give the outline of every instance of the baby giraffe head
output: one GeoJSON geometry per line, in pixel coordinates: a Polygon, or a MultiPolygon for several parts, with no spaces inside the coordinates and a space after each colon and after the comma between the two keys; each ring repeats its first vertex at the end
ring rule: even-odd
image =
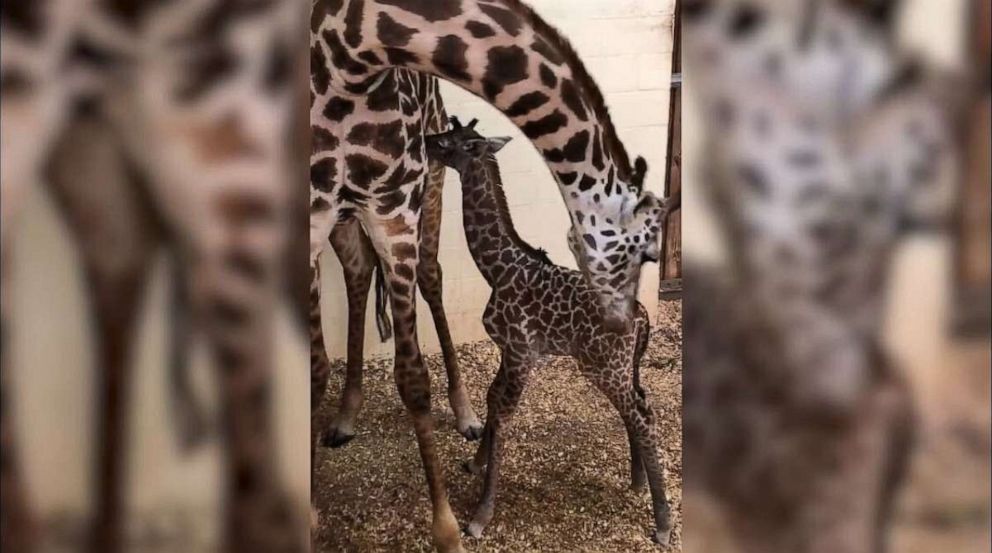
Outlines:
{"type": "Polygon", "coordinates": [[[426,136],[426,150],[429,158],[438,161],[451,168],[461,173],[467,169],[473,161],[482,160],[494,155],[504,147],[511,139],[510,137],[499,137],[485,138],[474,129],[479,120],[474,119],[467,125],[463,126],[456,117],[451,117],[452,128],[444,133],[426,136]]]}

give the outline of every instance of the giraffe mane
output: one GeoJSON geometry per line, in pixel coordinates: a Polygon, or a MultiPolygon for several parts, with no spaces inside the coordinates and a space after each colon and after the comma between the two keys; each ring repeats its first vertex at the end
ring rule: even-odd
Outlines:
{"type": "Polygon", "coordinates": [[[484,165],[493,170],[496,178],[493,187],[493,193],[500,216],[506,221],[507,232],[508,236],[515,245],[532,257],[549,265],[554,265],[549,256],[546,250],[532,246],[519,235],[513,222],[503,186],[500,168],[495,156],[491,154],[480,160],[484,165]]]}
{"type": "Polygon", "coordinates": [[[556,28],[544,20],[533,8],[519,0],[501,0],[514,12],[520,14],[526,23],[533,28],[536,36],[550,40],[549,45],[556,49],[572,72],[574,82],[584,94],[591,105],[593,112],[603,129],[603,143],[605,150],[609,152],[617,169],[617,177],[625,183],[629,183],[632,176],[632,170],[629,155],[619,138],[601,90],[590,74],[570,41],[556,28]]]}

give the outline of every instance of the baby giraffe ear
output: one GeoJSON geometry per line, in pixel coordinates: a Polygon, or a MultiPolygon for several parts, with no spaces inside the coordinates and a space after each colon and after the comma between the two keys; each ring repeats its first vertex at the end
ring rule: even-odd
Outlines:
{"type": "Polygon", "coordinates": [[[488,144],[490,153],[494,154],[498,152],[508,143],[513,139],[510,137],[492,137],[487,139],[488,144]]]}

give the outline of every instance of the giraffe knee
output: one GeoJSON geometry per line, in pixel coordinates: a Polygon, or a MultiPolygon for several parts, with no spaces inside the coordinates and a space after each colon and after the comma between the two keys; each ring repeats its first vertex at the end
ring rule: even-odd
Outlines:
{"type": "Polygon", "coordinates": [[[407,379],[397,376],[397,384],[400,397],[408,411],[415,414],[420,414],[429,413],[431,404],[429,386],[423,385],[418,382],[413,382],[407,379]]]}
{"type": "Polygon", "coordinates": [[[441,267],[435,263],[428,263],[422,262],[418,265],[417,272],[418,283],[425,294],[429,292],[440,291],[443,274],[441,267]]]}
{"type": "Polygon", "coordinates": [[[429,376],[418,351],[408,346],[408,342],[404,341],[397,344],[396,363],[394,369],[394,375],[401,400],[409,411],[413,413],[428,413],[430,409],[430,385],[429,376]]]}

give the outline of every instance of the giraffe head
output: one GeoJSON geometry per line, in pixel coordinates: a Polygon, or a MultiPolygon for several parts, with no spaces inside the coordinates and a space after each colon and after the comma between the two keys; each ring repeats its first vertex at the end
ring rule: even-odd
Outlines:
{"type": "Polygon", "coordinates": [[[685,26],[684,40],[686,64],[690,82],[699,84],[695,93],[707,96],[738,94],[740,83],[761,81],[789,94],[833,118],[849,117],[872,104],[901,67],[892,50],[900,4],[897,0],[692,0],[683,5],[685,26]]]}
{"type": "Polygon", "coordinates": [[[452,128],[446,132],[428,136],[425,143],[428,157],[438,161],[462,174],[473,162],[486,159],[500,151],[511,139],[510,137],[497,137],[487,138],[478,133],[475,129],[478,120],[474,119],[467,125],[463,126],[456,117],[451,117],[452,128]]]}
{"type": "Polygon", "coordinates": [[[640,279],[640,271],[643,263],[659,261],[660,255],[659,239],[663,221],[669,208],[667,202],[642,189],[648,163],[640,157],[635,161],[629,185],[638,195],[620,208],[619,220],[611,220],[591,210],[589,214],[573,213],[573,223],[567,235],[568,244],[580,270],[586,278],[600,293],[600,302],[605,311],[605,322],[614,331],[625,326],[634,312],[640,279]]]}

